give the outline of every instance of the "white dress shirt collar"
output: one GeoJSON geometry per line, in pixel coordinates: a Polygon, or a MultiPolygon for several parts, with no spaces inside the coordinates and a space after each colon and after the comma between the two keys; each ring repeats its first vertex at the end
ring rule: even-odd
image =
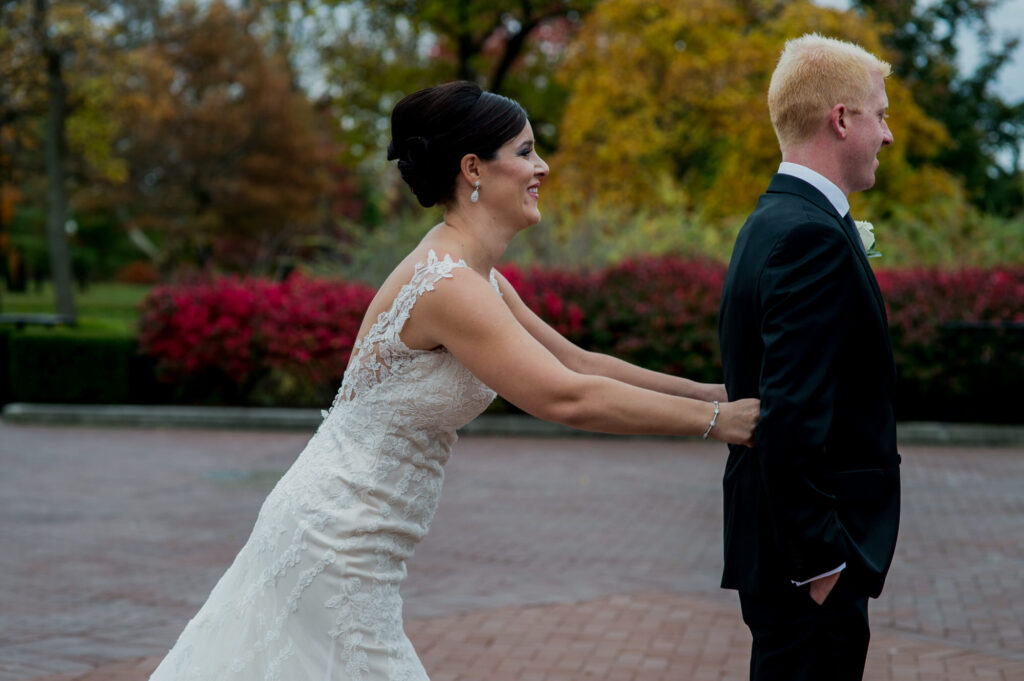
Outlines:
{"type": "Polygon", "coordinates": [[[840,217],[845,217],[850,208],[849,201],[842,191],[831,181],[819,173],[805,166],[790,162],[784,162],[779,165],[778,173],[793,176],[805,181],[820,191],[834,207],[840,217]]]}

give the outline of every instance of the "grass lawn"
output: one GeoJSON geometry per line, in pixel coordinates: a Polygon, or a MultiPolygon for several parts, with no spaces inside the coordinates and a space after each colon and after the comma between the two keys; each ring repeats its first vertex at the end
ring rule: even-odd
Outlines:
{"type": "MultiPolygon", "coordinates": [[[[150,289],[149,285],[135,285],[116,283],[100,283],[91,285],[83,291],[76,288],[74,298],[79,325],[84,330],[111,331],[135,334],[138,314],[138,305],[150,289]]],[[[32,285],[25,293],[13,293],[0,288],[0,314],[52,314],[56,312],[52,285],[47,283],[38,291],[32,285]]]]}

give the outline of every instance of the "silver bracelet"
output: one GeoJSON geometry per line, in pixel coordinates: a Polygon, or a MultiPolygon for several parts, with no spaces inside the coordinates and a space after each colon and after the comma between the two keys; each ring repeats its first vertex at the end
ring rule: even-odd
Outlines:
{"type": "Polygon", "coordinates": [[[702,438],[704,439],[708,439],[709,435],[716,424],[716,421],[720,411],[719,401],[715,400],[713,401],[714,407],[714,413],[705,432],[703,433],[702,438]]]}

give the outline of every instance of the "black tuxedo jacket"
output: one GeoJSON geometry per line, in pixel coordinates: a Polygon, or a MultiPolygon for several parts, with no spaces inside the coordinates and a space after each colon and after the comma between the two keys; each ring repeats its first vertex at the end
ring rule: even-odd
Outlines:
{"type": "Polygon", "coordinates": [[[884,303],[853,223],[840,218],[826,196],[801,179],[781,174],[775,176],[738,235],[722,294],[719,331],[726,385],[730,399],[761,398],[761,416],[755,432],[756,449],[731,445],[723,482],[725,509],[725,560],[722,586],[757,595],[789,588],[792,580],[801,582],[847,563],[841,577],[863,594],[878,597],[894,552],[899,520],[899,459],[891,397],[896,379],[884,303]]]}

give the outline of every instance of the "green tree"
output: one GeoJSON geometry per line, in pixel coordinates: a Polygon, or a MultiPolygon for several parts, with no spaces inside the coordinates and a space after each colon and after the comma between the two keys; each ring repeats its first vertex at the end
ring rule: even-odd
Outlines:
{"type": "Polygon", "coordinates": [[[73,321],[75,317],[71,272],[71,260],[65,228],[68,212],[65,173],[67,110],[67,89],[64,78],[65,51],[53,37],[54,24],[49,14],[50,10],[48,0],[34,0],[32,23],[36,47],[42,58],[46,74],[47,104],[45,156],[48,192],[46,230],[49,249],[51,274],[53,278],[58,314],[73,321]]]}
{"type": "Polygon", "coordinates": [[[909,88],[920,107],[946,128],[952,141],[935,158],[910,160],[915,163],[932,162],[963,179],[973,203],[988,213],[1015,214],[1024,209],[1024,169],[1020,162],[1020,151],[1024,141],[1024,101],[1013,103],[1005,101],[992,87],[1000,71],[1013,56],[1020,43],[1020,36],[996,40],[991,24],[991,13],[998,3],[991,0],[938,0],[926,3],[906,2],[902,0],[855,0],[853,5],[888,28],[883,32],[883,43],[890,48],[895,73],[909,88]],[[980,63],[973,73],[962,73],[958,65],[957,37],[967,31],[977,36],[983,48],[980,63]]]}
{"type": "Polygon", "coordinates": [[[564,89],[551,78],[581,20],[597,4],[597,0],[326,0],[322,3],[337,11],[312,10],[315,16],[323,18],[319,42],[325,89],[342,123],[342,133],[350,158],[357,161],[367,158],[380,159],[387,140],[389,111],[401,96],[419,88],[458,78],[476,81],[484,88],[517,98],[529,111],[541,143],[551,149],[556,143],[556,126],[564,101],[564,89]]]}

